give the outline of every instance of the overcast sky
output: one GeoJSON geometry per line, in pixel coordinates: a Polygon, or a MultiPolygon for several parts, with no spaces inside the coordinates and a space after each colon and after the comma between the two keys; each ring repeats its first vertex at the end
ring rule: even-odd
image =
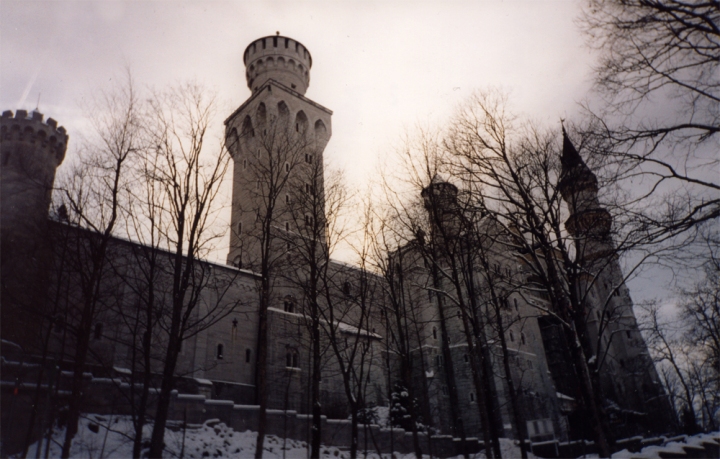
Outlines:
{"type": "Polygon", "coordinates": [[[303,43],[312,54],[311,82],[306,96],[333,110],[333,136],[324,154],[331,164],[345,168],[356,185],[362,185],[374,171],[379,159],[392,152],[405,130],[419,124],[442,122],[474,90],[497,86],[509,92],[515,111],[551,126],[558,126],[560,118],[571,117],[590,90],[594,58],[576,24],[582,2],[569,0],[485,1],[263,1],[0,1],[0,108],[33,110],[40,95],[39,111],[58,120],[70,132],[69,156],[86,122],[81,106],[94,90],[110,88],[128,65],[138,84],[159,88],[193,78],[217,91],[225,111],[219,122],[251,94],[245,82],[242,52],[253,39],[279,32],[303,43]]]}
{"type": "Polygon", "coordinates": [[[278,32],[304,43],[314,58],[308,97],[333,110],[333,136],[326,153],[329,159],[361,176],[397,141],[404,127],[442,120],[474,90],[495,86],[508,90],[518,111],[555,124],[576,110],[576,104],[588,91],[592,59],[575,24],[581,1],[491,1],[429,2],[405,1],[360,2],[138,1],[1,1],[0,27],[2,52],[0,105],[5,109],[34,108],[40,94],[40,110],[65,125],[73,136],[73,127],[80,126],[82,100],[98,88],[108,87],[111,79],[122,75],[124,65],[129,65],[138,83],[158,87],[193,78],[217,90],[229,113],[250,95],[245,81],[242,53],[251,40],[278,32]]]}

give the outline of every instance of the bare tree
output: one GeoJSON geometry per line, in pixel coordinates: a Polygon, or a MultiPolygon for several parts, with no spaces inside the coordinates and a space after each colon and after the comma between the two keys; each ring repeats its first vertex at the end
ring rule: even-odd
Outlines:
{"type": "Polygon", "coordinates": [[[82,399],[83,377],[96,318],[106,299],[106,285],[110,272],[108,265],[108,257],[114,235],[121,218],[122,207],[130,174],[131,163],[140,146],[140,116],[138,102],[131,78],[129,76],[126,83],[114,92],[103,93],[97,101],[92,120],[95,132],[94,138],[84,147],[76,164],[60,185],[61,200],[65,203],[69,221],[77,230],[70,239],[75,261],[79,264],[73,272],[73,282],[77,283],[73,293],[77,296],[77,307],[68,312],[70,318],[68,322],[74,341],[73,373],[66,434],[62,450],[62,457],[67,458],[77,429],[82,399]]]}
{"type": "Polygon", "coordinates": [[[327,347],[323,345],[321,322],[322,318],[321,308],[324,308],[323,280],[328,279],[328,271],[331,265],[331,257],[338,245],[348,234],[344,217],[351,199],[341,171],[333,171],[326,175],[319,153],[313,149],[307,148],[304,162],[293,175],[286,189],[287,220],[290,225],[289,230],[282,232],[280,237],[286,244],[287,265],[284,276],[290,284],[298,287],[304,296],[302,310],[310,337],[309,347],[311,363],[310,380],[310,400],[312,416],[310,457],[320,457],[322,402],[320,398],[320,386],[327,347]]]}
{"type": "Polygon", "coordinates": [[[366,408],[366,388],[377,361],[375,341],[380,337],[373,332],[372,321],[376,309],[381,302],[383,293],[378,276],[370,272],[371,262],[371,233],[373,213],[368,206],[364,209],[362,230],[354,248],[359,261],[358,268],[335,264],[322,271],[322,292],[325,307],[317,309],[322,317],[319,323],[323,330],[333,354],[335,364],[341,377],[351,419],[350,457],[356,459],[359,447],[359,424],[361,411],[366,408]]]}
{"type": "Polygon", "coordinates": [[[717,396],[720,380],[718,369],[720,318],[718,282],[717,236],[706,232],[704,248],[706,262],[703,267],[705,272],[703,278],[690,288],[681,290],[679,294],[679,308],[669,311],[653,301],[642,307],[642,323],[652,355],[665,371],[665,383],[674,400],[673,404],[679,415],[681,427],[689,434],[717,429],[720,401],[717,396]]]}
{"type": "Polygon", "coordinates": [[[720,79],[717,74],[720,63],[720,8],[717,1],[637,0],[588,0],[579,24],[587,35],[589,46],[601,51],[600,61],[596,69],[595,88],[605,101],[599,112],[589,108],[590,127],[585,129],[595,137],[590,143],[598,160],[605,164],[609,175],[640,188],[634,178],[643,177],[644,185],[639,193],[645,198],[658,198],[663,207],[652,212],[646,208],[647,223],[655,227],[659,235],[688,230],[697,224],[720,217],[720,184],[717,180],[717,136],[720,131],[720,79]],[[671,199],[673,194],[682,193],[681,199],[671,199]]]}
{"type": "Polygon", "coordinates": [[[511,134],[512,118],[506,113],[503,97],[479,95],[466,106],[453,121],[446,144],[454,158],[458,176],[474,183],[481,196],[477,201],[483,204],[482,210],[510,235],[515,232],[514,242],[521,251],[527,254],[526,264],[540,281],[551,301],[554,314],[564,326],[581,390],[582,400],[589,413],[601,455],[610,456],[609,429],[602,405],[596,371],[591,370],[593,351],[586,328],[586,306],[577,295],[584,290],[579,273],[583,269],[574,255],[574,244],[565,231],[561,195],[557,182],[559,174],[559,155],[547,136],[531,130],[515,146],[511,134]]]}
{"type": "MultiPolygon", "coordinates": [[[[424,291],[414,288],[406,273],[406,268],[410,263],[404,260],[405,256],[413,256],[412,250],[406,250],[409,241],[395,233],[390,217],[376,210],[376,227],[371,231],[374,268],[383,278],[384,295],[385,300],[380,311],[380,321],[384,326],[386,353],[386,371],[388,375],[388,398],[391,402],[391,417],[394,410],[407,410],[407,416],[402,413],[403,419],[398,426],[411,431],[413,436],[413,446],[416,457],[420,458],[423,454],[419,439],[419,427],[423,422],[432,430],[433,419],[428,401],[429,395],[424,349],[415,338],[419,336],[423,327],[418,314],[424,291]],[[393,394],[408,392],[407,406],[393,400],[393,394]],[[423,400],[422,406],[418,406],[418,400],[423,400]],[[399,376],[398,382],[392,380],[399,376]],[[413,353],[418,355],[414,358],[413,353]]],[[[391,427],[397,425],[391,420],[391,427]]]]}
{"type": "Polygon", "coordinates": [[[149,130],[150,152],[156,159],[148,172],[147,180],[158,183],[157,195],[151,196],[166,206],[160,209],[164,217],[156,221],[157,229],[169,255],[166,270],[169,304],[160,310],[167,341],[167,347],[162,363],[162,377],[150,446],[149,457],[160,458],[164,447],[163,441],[179,353],[184,339],[225,316],[233,310],[235,304],[228,304],[224,297],[233,279],[220,279],[213,275],[211,266],[200,261],[213,247],[213,242],[223,234],[212,226],[219,209],[217,203],[222,181],[230,162],[230,156],[224,146],[218,146],[216,151],[208,155],[208,131],[212,124],[216,101],[202,88],[192,82],[155,95],[150,101],[151,126],[149,130]],[[202,294],[206,289],[214,289],[214,301],[207,305],[202,294]]]}
{"type": "Polygon", "coordinates": [[[260,302],[258,313],[258,337],[256,357],[256,398],[259,406],[258,433],[255,455],[256,459],[261,459],[266,429],[266,415],[268,400],[268,308],[272,303],[275,287],[282,279],[281,270],[288,266],[287,247],[292,216],[290,198],[299,192],[292,187],[300,185],[305,196],[313,196],[310,183],[302,178],[307,176],[306,159],[314,153],[315,142],[310,137],[307,126],[290,124],[288,107],[283,102],[277,106],[278,112],[268,112],[263,102],[257,107],[254,126],[249,114],[238,128],[230,124],[227,128],[226,144],[235,158],[235,176],[233,193],[239,206],[235,211],[239,217],[234,240],[237,246],[231,246],[232,263],[239,267],[246,267],[259,274],[257,285],[260,302]]]}

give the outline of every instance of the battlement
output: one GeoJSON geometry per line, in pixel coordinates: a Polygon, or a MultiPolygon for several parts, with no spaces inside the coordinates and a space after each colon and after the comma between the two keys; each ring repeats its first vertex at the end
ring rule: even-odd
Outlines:
{"type": "Polygon", "coordinates": [[[268,79],[273,79],[294,90],[304,95],[309,85],[309,71],[312,66],[312,58],[306,47],[296,40],[278,35],[260,38],[252,42],[245,50],[243,57],[246,68],[246,76],[248,87],[255,93],[268,79]]]}
{"type": "Polygon", "coordinates": [[[68,135],[64,127],[58,127],[57,121],[49,117],[47,121],[43,122],[44,115],[36,110],[29,113],[25,110],[17,110],[14,115],[11,110],[5,110],[0,118],[0,139],[4,142],[24,142],[47,149],[52,152],[57,166],[63,161],[67,147],[68,135]]]}

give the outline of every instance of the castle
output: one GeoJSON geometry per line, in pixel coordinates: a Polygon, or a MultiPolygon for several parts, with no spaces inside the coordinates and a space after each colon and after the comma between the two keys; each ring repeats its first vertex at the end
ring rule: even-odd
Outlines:
{"type": "MultiPolygon", "coordinates": [[[[270,408],[311,413],[312,328],[308,326],[307,258],[325,250],[323,152],[332,134],[332,111],[306,97],[312,64],[310,52],[294,39],[278,35],[256,39],[243,54],[250,97],[226,119],[226,144],[234,160],[230,242],[226,265],[203,262],[200,267],[209,280],[201,299],[204,307],[230,311],[188,336],[182,344],[177,369],[179,391],[192,391],[239,404],[254,404],[256,394],[260,266],[267,252],[274,266],[268,321],[267,365],[270,408]]],[[[418,402],[418,416],[436,431],[453,434],[459,418],[466,436],[480,436],[482,421],[471,367],[476,356],[482,354],[483,386],[495,417],[487,420],[499,436],[518,437],[508,394],[513,389],[518,395],[528,438],[534,441],[585,435],[577,425],[584,423],[576,405],[577,390],[565,340],[552,317],[540,312],[552,306],[535,288],[508,294],[500,317],[513,387],[509,388],[496,328],[486,323],[479,349],[468,349],[462,314],[436,293],[443,286],[426,267],[418,241],[411,241],[388,256],[407,287],[401,302],[416,318],[412,335],[403,338],[410,358],[411,391],[418,402]]],[[[69,135],[54,120],[20,110],[1,114],[0,123],[2,174],[2,351],[4,359],[39,359],[42,352],[66,370],[73,356],[76,286],[84,255],[79,253],[93,236],[49,215],[55,170],[63,161],[69,135]]],[[[580,250],[591,273],[594,260],[610,258],[596,273],[589,291],[588,333],[608,350],[600,381],[617,430],[629,434],[666,428],[670,408],[633,315],[631,300],[608,236],[610,217],[597,200],[597,181],[566,136],[560,190],[574,212],[567,225],[570,234],[592,221],[599,237],[580,250]],[[620,319],[601,327],[608,304],[620,319]]],[[[321,301],[332,303],[332,317],[323,316],[321,327],[341,347],[333,352],[324,337],[320,389],[324,416],[347,418],[347,398],[338,360],[360,348],[358,360],[343,363],[362,367],[364,407],[391,405],[403,367],[395,352],[397,324],[386,282],[399,282],[333,260],[323,267],[332,281],[321,301]]],[[[103,308],[93,317],[90,371],[113,377],[125,377],[140,368],[134,352],[139,335],[130,331],[126,315],[141,303],[143,285],[137,272],[139,244],[114,238],[108,253],[114,267],[103,275],[103,308]]],[[[458,188],[437,175],[421,193],[432,225],[444,224],[433,216],[439,198],[450,220],[458,188]]],[[[523,254],[510,253],[488,245],[492,269],[500,275],[523,277],[523,254]]],[[[470,276],[479,287],[483,280],[480,268],[470,276]]],[[[492,225],[479,221],[485,233],[494,231],[492,225]]],[[[480,298],[486,293],[464,291],[469,297],[480,298]]],[[[429,240],[439,237],[439,230],[424,236],[429,240]]],[[[158,362],[144,370],[159,371],[158,362]]]]}

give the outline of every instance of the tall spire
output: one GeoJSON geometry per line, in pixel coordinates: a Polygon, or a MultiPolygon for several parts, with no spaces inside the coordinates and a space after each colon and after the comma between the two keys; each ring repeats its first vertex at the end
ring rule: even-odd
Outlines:
{"type": "Polygon", "coordinates": [[[560,178],[558,185],[559,190],[563,195],[577,191],[588,189],[597,190],[597,179],[585,163],[569,138],[563,125],[562,129],[563,141],[563,146],[562,153],[560,158],[562,167],[560,178]]]}

